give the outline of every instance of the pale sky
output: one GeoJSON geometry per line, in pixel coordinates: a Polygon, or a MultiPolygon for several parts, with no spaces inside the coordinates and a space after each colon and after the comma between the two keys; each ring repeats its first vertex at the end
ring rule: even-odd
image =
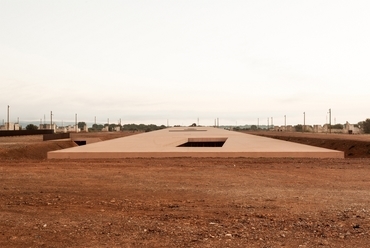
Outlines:
{"type": "Polygon", "coordinates": [[[273,125],[284,125],[284,114],[287,119],[287,125],[303,124],[303,111],[306,116],[306,124],[326,124],[329,109],[332,109],[332,123],[356,123],[370,117],[369,107],[370,103],[370,1],[311,0],[307,1],[250,0],[228,1],[211,0],[121,1],[56,1],[0,0],[0,119],[7,119],[7,106],[10,105],[10,121],[37,121],[45,117],[50,121],[50,110],[54,113],[53,120],[60,125],[62,121],[73,121],[77,112],[78,121],[93,122],[95,115],[98,123],[117,122],[121,118],[123,123],[166,124],[168,119],[170,125],[190,125],[198,120],[200,125],[213,125],[215,118],[219,118],[220,125],[233,125],[256,124],[259,117],[260,125],[267,124],[267,118],[273,117],[273,125]]]}

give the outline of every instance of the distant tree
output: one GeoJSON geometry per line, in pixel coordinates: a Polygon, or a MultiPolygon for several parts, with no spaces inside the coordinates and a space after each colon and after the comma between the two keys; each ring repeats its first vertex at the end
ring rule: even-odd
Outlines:
{"type": "Polygon", "coordinates": [[[109,124],[109,126],[108,130],[110,131],[114,131],[116,127],[120,126],[118,125],[117,125],[113,123],[111,124],[109,124]]]}
{"type": "Polygon", "coordinates": [[[303,130],[303,125],[299,124],[295,126],[294,127],[296,132],[302,132],[303,130]]]}
{"type": "Polygon", "coordinates": [[[163,125],[159,126],[158,126],[154,124],[144,125],[146,124],[124,124],[121,128],[121,130],[126,131],[141,131],[148,132],[152,131],[166,128],[167,127],[163,125]]]}
{"type": "Polygon", "coordinates": [[[249,128],[252,130],[253,130],[253,131],[258,129],[259,128],[255,125],[253,125],[249,128]]]}
{"type": "Polygon", "coordinates": [[[370,134],[370,120],[369,118],[367,119],[361,123],[361,125],[363,132],[368,134],[369,132],[370,134]]]}
{"type": "Polygon", "coordinates": [[[233,131],[240,131],[242,129],[238,126],[234,126],[236,127],[233,127],[233,131]]]}
{"type": "Polygon", "coordinates": [[[334,129],[343,129],[343,125],[341,124],[334,124],[336,125],[331,125],[331,128],[334,129]]]}
{"type": "Polygon", "coordinates": [[[103,129],[103,125],[99,124],[94,124],[93,123],[92,128],[89,128],[89,132],[98,132],[102,130],[103,129]]]}
{"type": "Polygon", "coordinates": [[[86,125],[86,123],[84,122],[78,122],[78,124],[77,124],[79,129],[82,130],[83,130],[86,125]]]}
{"type": "Polygon", "coordinates": [[[38,127],[36,125],[32,124],[28,124],[26,127],[26,130],[38,130],[38,127]]]}

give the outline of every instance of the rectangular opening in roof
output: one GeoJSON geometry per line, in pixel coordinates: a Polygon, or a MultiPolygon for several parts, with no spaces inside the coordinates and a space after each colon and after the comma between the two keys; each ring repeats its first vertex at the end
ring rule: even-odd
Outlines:
{"type": "Polygon", "coordinates": [[[204,131],[208,131],[204,129],[189,128],[185,128],[187,129],[179,129],[173,130],[169,130],[169,132],[191,132],[204,131]]]}
{"type": "Polygon", "coordinates": [[[226,141],[228,139],[226,138],[190,138],[187,140],[189,141],[178,146],[176,147],[222,147],[226,141]]]}

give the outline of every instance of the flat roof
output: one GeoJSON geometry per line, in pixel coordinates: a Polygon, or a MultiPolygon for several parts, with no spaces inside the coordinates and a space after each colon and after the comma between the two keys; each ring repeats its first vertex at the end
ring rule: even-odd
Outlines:
{"type": "Polygon", "coordinates": [[[48,152],[47,157],[50,159],[63,159],[67,158],[72,159],[109,158],[155,157],[292,157],[296,158],[300,157],[321,158],[344,158],[344,152],[322,148],[280,140],[210,127],[175,127],[109,140],[56,151],[48,152]],[[213,142],[224,142],[222,147],[193,147],[179,146],[188,142],[202,143],[213,142]]]}

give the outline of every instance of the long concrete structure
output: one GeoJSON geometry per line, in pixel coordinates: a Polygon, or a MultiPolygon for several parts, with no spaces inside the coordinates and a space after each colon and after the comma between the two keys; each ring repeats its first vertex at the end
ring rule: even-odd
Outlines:
{"type": "Polygon", "coordinates": [[[322,158],[344,158],[343,152],[274,139],[209,127],[176,127],[115,139],[56,151],[48,152],[48,159],[66,159],[64,158],[74,159],[111,158],[148,157],[299,157],[322,158]]]}

